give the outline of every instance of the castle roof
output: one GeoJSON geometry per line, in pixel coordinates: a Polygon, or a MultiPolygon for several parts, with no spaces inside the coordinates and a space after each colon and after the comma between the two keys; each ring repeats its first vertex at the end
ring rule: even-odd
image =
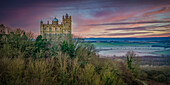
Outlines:
{"type": "Polygon", "coordinates": [[[54,21],[58,21],[58,19],[56,17],[52,20],[54,21]]]}

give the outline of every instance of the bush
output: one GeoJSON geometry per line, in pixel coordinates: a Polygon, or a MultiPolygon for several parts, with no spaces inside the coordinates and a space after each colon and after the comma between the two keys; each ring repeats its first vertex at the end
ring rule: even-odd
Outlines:
{"type": "MultiPolygon", "coordinates": [[[[44,39],[43,39],[41,35],[37,37],[35,41],[32,41],[32,37],[31,39],[24,30],[17,29],[15,32],[11,32],[10,34],[4,34],[0,36],[0,43],[1,41],[0,48],[1,46],[0,53],[2,54],[0,58],[0,84],[11,85],[9,84],[20,85],[82,85],[86,84],[91,85],[116,85],[133,84],[133,82],[135,78],[134,77],[126,67],[124,64],[118,64],[123,67],[116,67],[115,63],[110,59],[104,58],[106,59],[101,59],[95,54],[95,50],[93,45],[87,43],[83,43],[83,41],[79,42],[79,40],[68,40],[56,39],[60,41],[52,41],[44,39]]],[[[131,66],[132,62],[131,61],[131,56],[128,64],[130,69],[132,68],[131,66]]]]}
{"type": "Polygon", "coordinates": [[[20,57],[11,59],[9,58],[2,58],[0,59],[1,63],[0,65],[1,69],[4,68],[2,69],[4,70],[0,70],[0,84],[4,84],[11,85],[9,84],[24,85],[22,84],[28,85],[41,84],[39,85],[46,84],[50,85],[59,84],[67,84],[71,85],[78,84],[83,84],[101,85],[105,84],[114,85],[123,85],[124,83],[120,76],[115,72],[113,67],[104,66],[102,67],[100,72],[98,72],[94,69],[97,67],[89,63],[84,65],[84,67],[81,67],[79,62],[78,61],[78,57],[72,59],[67,56],[63,55],[62,56],[60,52],[58,57],[57,55],[56,58],[46,58],[37,60],[30,58],[25,59],[20,57]]]}
{"type": "Polygon", "coordinates": [[[163,82],[167,80],[166,76],[164,74],[160,74],[156,76],[155,75],[153,79],[160,82],[163,82]]]}
{"type": "Polygon", "coordinates": [[[147,78],[150,79],[160,82],[163,82],[167,80],[167,78],[165,74],[163,72],[154,70],[149,70],[151,71],[145,71],[147,74],[148,75],[147,78]]]}
{"type": "Polygon", "coordinates": [[[132,51],[128,51],[126,55],[127,59],[127,65],[130,70],[133,70],[134,68],[132,66],[134,60],[132,59],[137,55],[132,51]]]}

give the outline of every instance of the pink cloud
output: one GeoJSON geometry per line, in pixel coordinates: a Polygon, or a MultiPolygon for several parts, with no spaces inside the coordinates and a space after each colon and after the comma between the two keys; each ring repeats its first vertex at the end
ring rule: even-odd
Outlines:
{"type": "MultiPolygon", "coordinates": [[[[91,33],[101,33],[106,29],[109,27],[105,26],[87,26],[90,24],[99,24],[108,23],[123,22],[127,22],[134,21],[132,22],[143,21],[152,21],[157,19],[157,16],[151,16],[154,15],[170,12],[169,5],[159,5],[159,4],[143,7],[146,5],[142,5],[138,6],[135,4],[132,6],[128,4],[123,3],[119,4],[121,2],[116,2],[112,5],[113,4],[105,5],[107,4],[101,5],[103,3],[96,4],[92,4],[96,6],[90,6],[92,5],[91,1],[81,1],[77,0],[73,3],[72,1],[67,2],[61,1],[52,1],[48,3],[46,2],[48,1],[43,1],[40,3],[35,3],[30,6],[21,7],[15,8],[8,10],[3,11],[3,13],[8,15],[8,17],[1,18],[0,24],[1,23],[5,23],[3,24],[9,25],[13,27],[18,27],[35,32],[37,34],[39,34],[39,21],[44,18],[50,18],[51,16],[55,16],[58,14],[55,12],[62,13],[67,12],[71,12],[72,14],[72,22],[73,20],[72,33],[75,34],[82,34],[87,35],[91,33]],[[102,10],[99,10],[101,6],[102,10]],[[79,4],[81,2],[84,4],[79,4]],[[82,13],[87,13],[87,16],[86,14],[82,13]]],[[[123,26],[128,28],[133,27],[137,27],[142,26],[147,24],[137,24],[135,25],[119,25],[120,27],[123,26]]],[[[108,2],[103,2],[105,3],[109,3],[112,1],[106,1],[108,2]]],[[[145,4],[151,3],[149,2],[145,2],[145,4]]],[[[167,19],[163,19],[165,20],[169,20],[168,17],[167,19]]],[[[59,17],[57,18],[61,18],[63,17],[59,17]]],[[[127,2],[129,1],[124,1],[127,2]]],[[[112,26],[115,27],[117,26],[112,26]]]]}

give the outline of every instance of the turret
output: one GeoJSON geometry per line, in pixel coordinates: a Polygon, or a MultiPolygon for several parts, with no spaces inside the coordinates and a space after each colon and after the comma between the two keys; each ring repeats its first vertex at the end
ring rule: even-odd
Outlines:
{"type": "Polygon", "coordinates": [[[71,20],[71,16],[69,16],[70,21],[71,20]]]}
{"type": "Polygon", "coordinates": [[[63,18],[63,29],[71,33],[71,15],[70,17],[67,13],[64,18],[64,15],[63,18]]]}
{"type": "Polygon", "coordinates": [[[42,26],[43,25],[43,21],[41,19],[40,21],[40,26],[42,26]]]}
{"type": "Polygon", "coordinates": [[[57,25],[58,25],[58,19],[55,17],[52,22],[52,24],[57,25]]]}
{"type": "Polygon", "coordinates": [[[68,14],[66,12],[66,19],[68,19],[68,14]]]}
{"type": "Polygon", "coordinates": [[[63,15],[63,19],[64,21],[64,17],[63,15]]]}
{"type": "Polygon", "coordinates": [[[41,36],[43,32],[43,22],[44,21],[40,20],[40,32],[41,36]]]}

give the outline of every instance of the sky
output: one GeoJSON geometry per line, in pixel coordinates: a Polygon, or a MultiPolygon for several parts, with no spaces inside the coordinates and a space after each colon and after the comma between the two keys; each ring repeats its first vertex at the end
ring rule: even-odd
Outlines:
{"type": "Polygon", "coordinates": [[[1,0],[0,11],[0,23],[13,28],[21,28],[26,30],[27,31],[31,31],[35,33],[35,35],[39,35],[40,33],[40,20],[44,20],[43,21],[45,24],[47,20],[51,21],[55,16],[59,19],[59,23],[63,22],[62,21],[62,16],[66,14],[67,13],[72,16],[72,34],[75,35],[82,37],[88,38],[93,37],[97,38],[98,37],[112,37],[116,38],[121,37],[170,37],[170,0],[1,0]]]}

